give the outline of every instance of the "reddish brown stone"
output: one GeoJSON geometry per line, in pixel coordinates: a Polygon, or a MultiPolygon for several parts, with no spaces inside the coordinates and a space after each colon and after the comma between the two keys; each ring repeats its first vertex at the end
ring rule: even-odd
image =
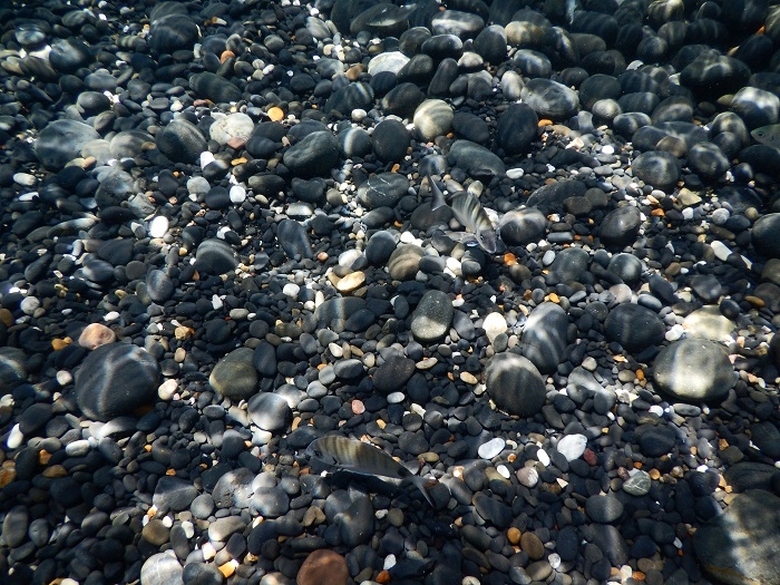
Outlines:
{"type": "Polygon", "coordinates": [[[349,573],[345,558],[334,551],[323,549],[312,552],[303,563],[297,575],[296,580],[297,585],[346,585],[349,578],[349,573]]]}

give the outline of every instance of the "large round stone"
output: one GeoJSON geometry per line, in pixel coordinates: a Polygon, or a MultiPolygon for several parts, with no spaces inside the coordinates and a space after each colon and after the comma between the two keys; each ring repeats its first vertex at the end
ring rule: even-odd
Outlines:
{"type": "Polygon", "coordinates": [[[222,395],[237,400],[244,399],[255,394],[258,378],[258,374],[253,363],[254,351],[247,347],[241,347],[228,354],[220,360],[215,365],[209,378],[209,384],[222,395]]]}
{"type": "Polygon", "coordinates": [[[43,129],[36,140],[34,148],[40,162],[47,168],[53,170],[60,170],[70,161],[75,158],[81,156],[81,150],[87,143],[100,137],[97,131],[85,123],[69,119],[53,121],[43,129]]]}
{"type": "Polygon", "coordinates": [[[546,395],[544,381],[536,366],[528,359],[514,353],[506,352],[495,355],[486,366],[486,389],[498,408],[510,414],[525,417],[530,417],[538,413],[544,404],[546,395]]]}
{"type": "Polygon", "coordinates": [[[771,492],[760,490],[750,490],[736,497],[723,514],[718,515],[696,530],[693,540],[695,554],[705,571],[717,580],[724,583],[745,584],[751,583],[766,584],[776,583],[780,570],[780,557],[777,553],[780,541],[776,528],[780,522],[780,498],[771,492]]]}
{"type": "Polygon", "coordinates": [[[554,372],[562,359],[567,345],[567,330],[569,322],[566,312],[557,304],[550,302],[545,302],[536,307],[532,312],[527,321],[522,335],[522,352],[541,372],[550,373],[554,372]]]}
{"type": "Polygon", "coordinates": [[[159,150],[172,161],[176,162],[189,163],[195,162],[203,151],[207,149],[207,143],[205,137],[195,125],[184,119],[176,119],[163,128],[156,136],[156,143],[159,150]]]}
{"type": "Polygon", "coordinates": [[[579,99],[576,92],[570,88],[558,82],[543,78],[534,78],[529,81],[521,91],[521,96],[524,102],[530,106],[539,116],[556,120],[566,119],[576,114],[579,108],[579,99]]]}
{"type": "Polygon", "coordinates": [[[151,354],[144,349],[128,343],[115,343],[98,347],[87,356],[75,376],[75,398],[80,409],[88,417],[95,420],[108,420],[119,416],[131,414],[140,407],[150,403],[156,394],[160,370],[157,362],[151,354]]]}
{"type": "Polygon", "coordinates": [[[338,161],[339,153],[339,144],[335,137],[328,131],[316,131],[309,134],[288,149],[283,156],[283,162],[294,176],[305,178],[328,175],[338,161]]]}
{"type": "Polygon", "coordinates": [[[628,352],[639,352],[653,345],[659,344],[664,340],[665,328],[663,322],[657,314],[648,308],[633,303],[624,303],[611,310],[605,321],[605,335],[609,341],[618,341],[628,352]]]}
{"type": "Polygon", "coordinates": [[[735,372],[724,348],[715,342],[698,339],[685,339],[673,343],[661,350],[655,360],[653,367],[653,379],[658,389],[680,400],[689,401],[711,401],[724,398],[735,381],[735,372]]]}

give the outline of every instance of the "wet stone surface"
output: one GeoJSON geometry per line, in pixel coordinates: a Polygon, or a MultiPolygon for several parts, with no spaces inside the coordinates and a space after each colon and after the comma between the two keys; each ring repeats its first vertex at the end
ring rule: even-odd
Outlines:
{"type": "Polygon", "coordinates": [[[570,13],[561,2],[226,2],[7,2],[0,9],[0,584],[349,585],[355,583],[496,584],[777,584],[780,327],[779,91],[772,53],[780,37],[779,8],[762,3],[578,3],[570,13]],[[332,435],[371,443],[322,453],[313,441],[332,435]],[[436,177],[445,201],[434,201],[427,177],[436,177]]]}

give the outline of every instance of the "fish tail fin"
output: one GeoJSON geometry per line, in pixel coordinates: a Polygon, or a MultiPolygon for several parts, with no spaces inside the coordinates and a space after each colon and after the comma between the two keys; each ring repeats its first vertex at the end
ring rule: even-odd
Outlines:
{"type": "Polygon", "coordinates": [[[435,506],[428,492],[430,484],[433,480],[421,476],[411,475],[408,476],[408,480],[415,485],[422,494],[428,503],[433,507],[435,506]]]}
{"type": "Polygon", "coordinates": [[[446,201],[443,193],[432,176],[428,175],[427,177],[430,188],[432,195],[431,209],[435,210],[440,208],[446,206],[446,201]]]}

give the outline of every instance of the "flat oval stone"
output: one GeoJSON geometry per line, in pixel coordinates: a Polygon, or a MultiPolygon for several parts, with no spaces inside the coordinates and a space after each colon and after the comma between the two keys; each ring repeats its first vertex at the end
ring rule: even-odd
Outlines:
{"type": "Polygon", "coordinates": [[[231,352],[218,361],[215,365],[209,378],[209,384],[218,392],[224,396],[238,400],[253,396],[257,390],[258,374],[254,366],[254,351],[247,347],[240,347],[231,352]]]}
{"type": "Polygon", "coordinates": [[[540,411],[546,399],[546,393],[542,376],[532,362],[526,358],[511,352],[505,352],[496,355],[490,359],[486,368],[486,389],[498,408],[510,414],[525,417],[532,416],[540,411]]]}
{"type": "Polygon", "coordinates": [[[433,342],[443,338],[447,333],[452,323],[453,311],[452,302],[447,294],[438,290],[430,290],[422,297],[413,314],[410,328],[413,335],[418,341],[425,343],[433,342]]]}

